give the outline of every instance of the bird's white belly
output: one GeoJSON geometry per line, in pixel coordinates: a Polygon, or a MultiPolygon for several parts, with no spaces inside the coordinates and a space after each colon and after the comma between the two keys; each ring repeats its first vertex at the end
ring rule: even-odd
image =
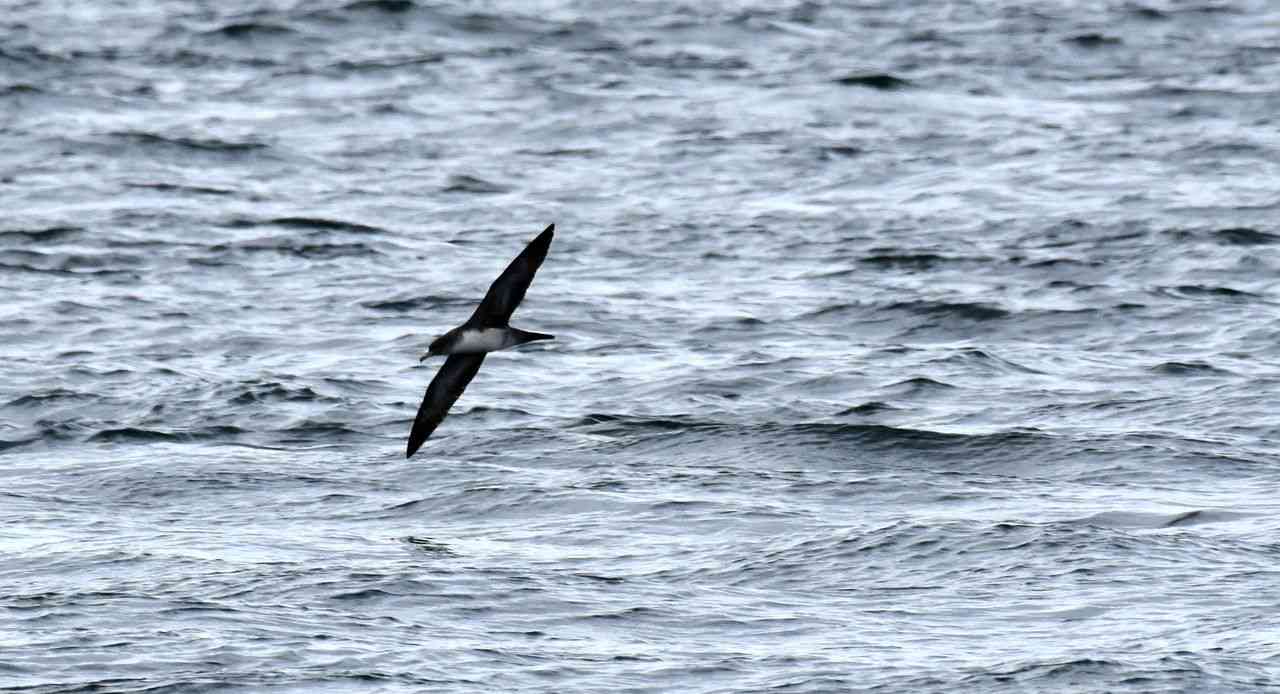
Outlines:
{"type": "Polygon", "coordinates": [[[451,353],[480,353],[500,350],[512,346],[508,331],[494,328],[470,330],[462,332],[451,353]]]}

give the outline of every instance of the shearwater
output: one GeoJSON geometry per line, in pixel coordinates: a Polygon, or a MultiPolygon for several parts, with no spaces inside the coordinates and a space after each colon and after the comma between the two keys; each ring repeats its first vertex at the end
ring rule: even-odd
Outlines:
{"type": "Polygon", "coordinates": [[[449,355],[429,385],[419,408],[407,442],[406,458],[413,455],[437,427],[477,373],[488,352],[505,349],[532,341],[554,339],[552,335],[526,331],[508,325],[511,315],[521,302],[535,274],[545,258],[554,235],[553,223],[527,245],[492,284],[476,310],[466,322],[436,338],[419,361],[435,355],[449,355]]]}

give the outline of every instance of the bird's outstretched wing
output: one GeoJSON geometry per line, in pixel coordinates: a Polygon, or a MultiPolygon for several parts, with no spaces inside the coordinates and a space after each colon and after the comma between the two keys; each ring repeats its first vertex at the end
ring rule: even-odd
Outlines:
{"type": "Polygon", "coordinates": [[[448,357],[428,387],[418,411],[407,443],[406,458],[413,455],[442,421],[451,407],[463,392],[478,371],[485,358],[485,352],[472,354],[453,354],[448,357]]]}
{"type": "Polygon", "coordinates": [[[554,234],[554,224],[551,224],[533,240],[524,249],[492,284],[468,323],[482,328],[507,326],[511,315],[521,302],[535,274],[545,258],[554,234]]]}

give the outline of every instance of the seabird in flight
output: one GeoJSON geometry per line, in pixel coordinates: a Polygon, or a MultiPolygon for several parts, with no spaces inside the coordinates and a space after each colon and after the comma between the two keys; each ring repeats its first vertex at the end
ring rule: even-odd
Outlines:
{"type": "Polygon", "coordinates": [[[435,339],[419,362],[436,355],[449,355],[428,387],[413,424],[407,444],[406,458],[413,455],[437,427],[477,373],[487,353],[534,341],[554,339],[553,335],[526,331],[509,326],[510,316],[524,298],[526,291],[547,253],[554,234],[552,223],[521,252],[492,284],[476,310],[466,322],[435,339]]]}

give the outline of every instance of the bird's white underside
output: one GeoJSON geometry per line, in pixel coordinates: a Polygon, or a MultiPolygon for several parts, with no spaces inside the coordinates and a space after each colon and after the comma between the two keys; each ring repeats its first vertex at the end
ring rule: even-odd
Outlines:
{"type": "Polygon", "coordinates": [[[510,331],[498,328],[484,328],[486,329],[469,330],[463,331],[449,353],[482,353],[500,350],[514,346],[516,343],[510,331]]]}

